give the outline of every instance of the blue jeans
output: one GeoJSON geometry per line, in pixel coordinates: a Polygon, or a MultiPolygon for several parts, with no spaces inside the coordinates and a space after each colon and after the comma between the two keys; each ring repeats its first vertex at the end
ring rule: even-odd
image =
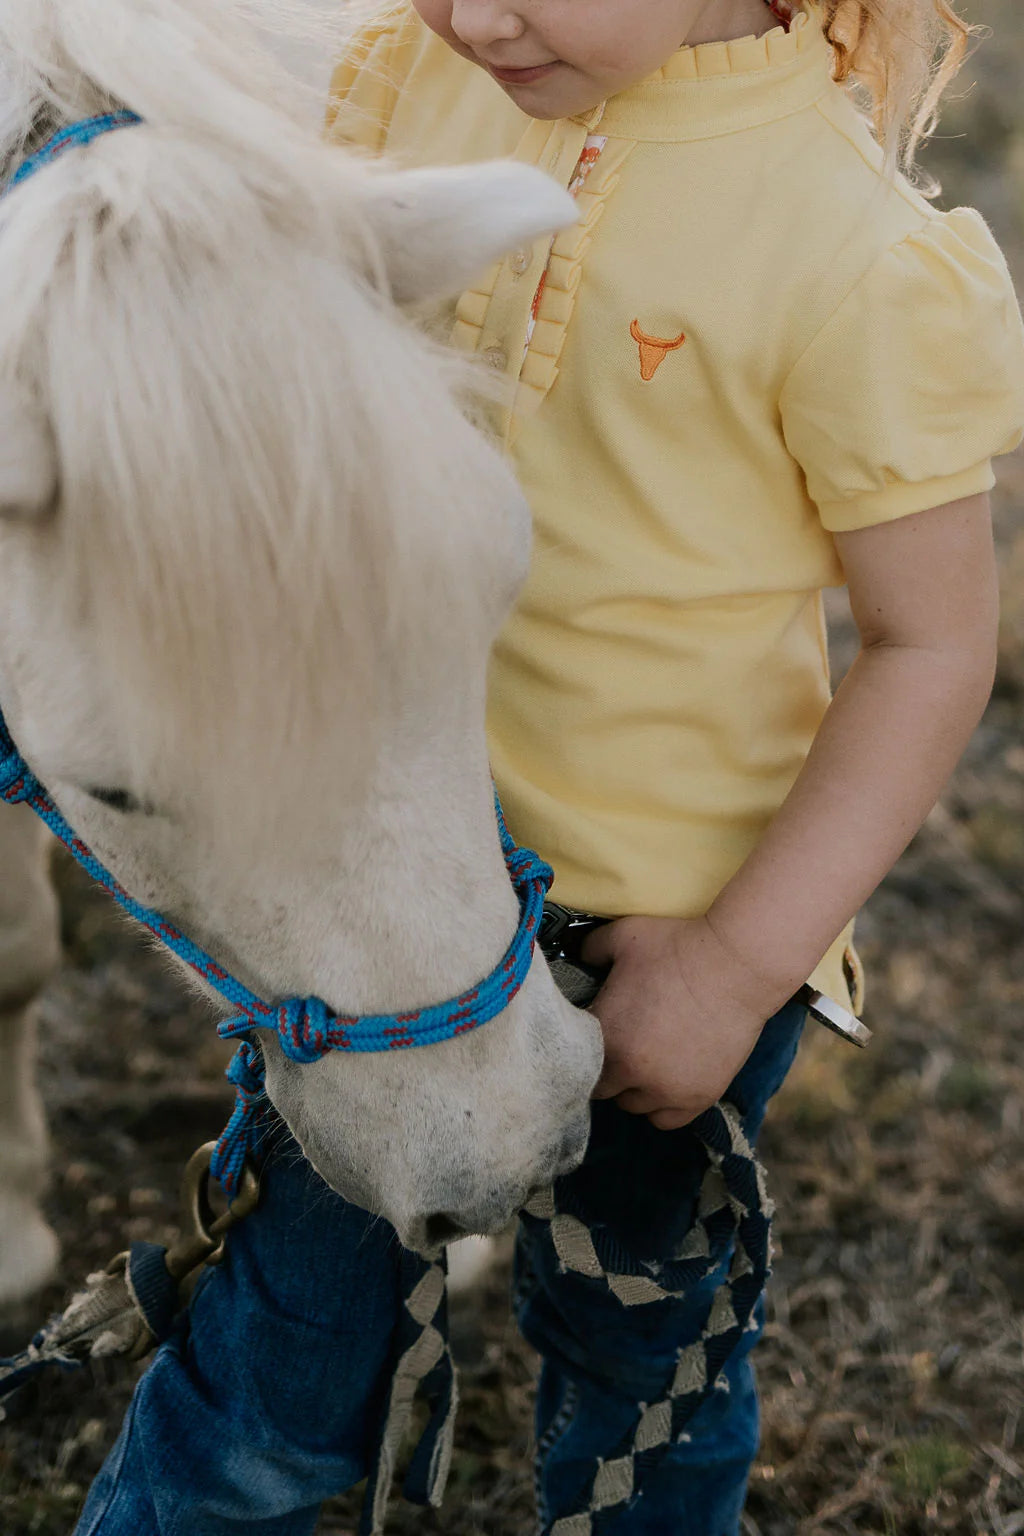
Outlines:
{"type": "MultiPolygon", "coordinates": [[[[188,1310],[139,1383],[120,1435],[89,1494],[75,1536],[312,1536],[321,1502],[366,1477],[380,1431],[403,1293],[416,1260],[401,1249],[391,1228],[328,1191],[283,1131],[267,1156],[260,1209],[232,1232],[224,1263],[205,1273],[188,1310]]],[[[642,1403],[659,1399],[680,1348],[698,1337],[729,1256],[689,1296],[626,1309],[605,1286],[560,1268],[533,1221],[521,1228],[516,1260],[516,1303],[522,1331],[544,1357],[537,1406],[537,1488],[542,1531],[564,1514],[596,1458],[612,1456],[642,1403]]],[[[633,1500],[601,1519],[600,1530],[628,1536],[737,1536],[749,1469],[758,1444],[758,1408],[749,1351],[757,1336],[752,1331],[731,1358],[715,1392],[694,1417],[687,1431],[640,1480],[633,1500]]],[[[560,1183],[559,1205],[606,1229],[626,1255],[655,1262],[678,1248],[694,1220],[706,1156],[687,1130],[665,1133],[607,1103],[594,1105],[591,1145],[582,1168],[560,1183]]],[[[796,1053],[805,1014],[792,1004],[769,1021],[754,1052],[729,1091],[751,1142],[796,1053]]]]}

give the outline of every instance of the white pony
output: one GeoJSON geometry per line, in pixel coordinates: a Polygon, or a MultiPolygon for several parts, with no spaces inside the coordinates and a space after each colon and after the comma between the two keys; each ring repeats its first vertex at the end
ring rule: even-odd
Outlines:
{"type": "MultiPolygon", "coordinates": [[[[145,121],[71,151],[0,202],[0,700],[14,739],[71,824],[135,897],[160,910],[263,997],[317,996],[344,1013],[398,1011],[456,996],[492,970],[516,930],[517,904],[499,848],[483,727],[487,653],[526,573],[530,518],[507,466],[464,417],[465,371],[418,334],[396,309],[458,290],[498,254],[575,218],[568,196],[535,172],[508,163],[426,173],[376,170],[318,141],[307,107],[229,0],[0,0],[0,177],[63,123],[127,106],[145,121]]],[[[337,1056],[299,1067],[267,1040],[267,1091],[316,1168],[344,1196],[390,1219],[405,1244],[428,1252],[459,1231],[495,1231],[527,1197],[581,1158],[601,1052],[596,1020],[563,1002],[539,956],[516,1000],[489,1025],[454,1042],[387,1056],[337,1056]]]]}

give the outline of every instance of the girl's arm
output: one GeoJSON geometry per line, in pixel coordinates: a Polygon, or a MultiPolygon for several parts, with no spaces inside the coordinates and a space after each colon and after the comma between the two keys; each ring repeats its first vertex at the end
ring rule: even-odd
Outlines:
{"type": "Polygon", "coordinates": [[[802,985],[829,946],[888,872],[932,808],[983,712],[994,677],[998,612],[998,590],[987,496],[978,496],[877,526],[835,536],[861,638],[861,651],[832,701],[800,776],[759,844],[701,920],[631,918],[597,931],[587,946],[587,959],[614,968],[595,1005],[606,1034],[606,1065],[599,1092],[668,1130],[685,1123],[720,1096],[753,1047],[764,1021],[802,985]]]}
{"type": "Polygon", "coordinates": [[[986,705],[994,679],[998,615],[998,588],[987,496],[979,496],[882,525],[835,536],[861,641],[861,652],[838,691],[795,786],[754,853],[712,906],[707,918],[721,943],[774,990],[792,993],[895,863],[939,797],[986,705]]]}

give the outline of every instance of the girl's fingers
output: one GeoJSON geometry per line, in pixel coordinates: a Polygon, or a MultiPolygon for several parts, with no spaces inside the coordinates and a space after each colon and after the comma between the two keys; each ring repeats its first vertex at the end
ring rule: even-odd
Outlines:
{"type": "Polygon", "coordinates": [[[614,1099],[619,1097],[622,1093],[630,1090],[633,1085],[628,1078],[618,1073],[614,1066],[606,1062],[604,1070],[592,1094],[592,1099],[614,1099]]]}
{"type": "MultiPolygon", "coordinates": [[[[619,1098],[626,1093],[640,1091],[636,1077],[612,1054],[606,1054],[602,1072],[595,1089],[592,1094],[592,1098],[608,1099],[619,1098]]],[[[665,1107],[663,1104],[651,1107],[665,1107]]]]}
{"type": "Polygon", "coordinates": [[[618,925],[614,922],[608,922],[591,931],[580,946],[580,957],[588,965],[598,969],[603,969],[612,965],[615,957],[615,930],[618,925]]]}

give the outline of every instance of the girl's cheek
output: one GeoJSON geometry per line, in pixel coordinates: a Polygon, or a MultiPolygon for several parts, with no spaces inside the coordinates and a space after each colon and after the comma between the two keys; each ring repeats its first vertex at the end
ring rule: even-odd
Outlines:
{"type": "Polygon", "coordinates": [[[556,50],[562,58],[598,77],[628,75],[635,68],[647,73],[661,65],[676,49],[671,42],[659,47],[660,40],[637,36],[636,28],[629,25],[628,12],[624,6],[623,11],[608,19],[601,28],[592,27],[565,34],[560,40],[562,47],[556,50]],[[648,70],[649,57],[658,59],[648,70]]]}

